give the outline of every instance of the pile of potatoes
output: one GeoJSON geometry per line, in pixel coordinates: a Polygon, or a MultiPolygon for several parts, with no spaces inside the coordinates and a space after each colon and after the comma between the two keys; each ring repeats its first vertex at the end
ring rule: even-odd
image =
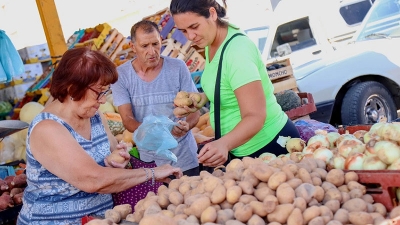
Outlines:
{"type": "Polygon", "coordinates": [[[184,177],[170,181],[168,186],[160,186],[157,193],[149,192],[147,196],[136,204],[133,213],[127,214],[125,220],[145,225],[161,224],[166,225],[224,224],[229,225],[262,225],[266,224],[273,225],[285,224],[290,225],[329,225],[352,224],[356,225],[379,224],[400,215],[400,207],[394,208],[389,214],[383,204],[374,202],[372,196],[366,193],[366,187],[358,183],[358,174],[352,171],[346,172],[339,169],[326,170],[326,164],[322,159],[304,158],[300,161],[282,158],[277,158],[266,163],[259,158],[244,157],[243,160],[235,159],[228,164],[224,171],[218,168],[211,174],[205,171],[201,172],[200,176],[184,177]]]}

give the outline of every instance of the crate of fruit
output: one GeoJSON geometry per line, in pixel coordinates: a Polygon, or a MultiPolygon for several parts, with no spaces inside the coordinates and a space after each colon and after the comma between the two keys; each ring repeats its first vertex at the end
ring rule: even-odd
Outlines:
{"type": "Polygon", "coordinates": [[[289,58],[286,59],[277,61],[267,64],[266,68],[267,68],[269,78],[272,81],[293,75],[293,70],[289,58]]]}
{"type": "Polygon", "coordinates": [[[285,112],[291,120],[293,120],[299,118],[303,116],[309,115],[311,113],[316,111],[316,107],[311,93],[307,93],[303,92],[304,93],[297,93],[303,103],[301,106],[294,108],[285,112]]]}

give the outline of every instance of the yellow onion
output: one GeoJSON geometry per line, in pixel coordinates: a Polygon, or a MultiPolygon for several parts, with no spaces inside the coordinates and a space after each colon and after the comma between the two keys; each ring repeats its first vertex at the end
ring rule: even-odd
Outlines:
{"type": "Polygon", "coordinates": [[[324,135],[320,134],[316,134],[309,139],[307,143],[307,146],[312,146],[316,149],[320,147],[324,147],[329,148],[330,146],[330,144],[328,138],[324,135]]]}
{"type": "Polygon", "coordinates": [[[348,139],[344,139],[343,142],[342,140],[338,146],[338,153],[342,156],[346,158],[348,157],[350,152],[355,153],[363,153],[365,150],[365,144],[360,141],[360,140],[354,138],[350,138],[348,139]]]}
{"type": "Polygon", "coordinates": [[[362,170],[363,168],[363,163],[366,156],[362,153],[357,153],[350,156],[345,159],[344,168],[344,169],[349,170],[362,170]]]}
{"type": "Polygon", "coordinates": [[[397,159],[391,164],[386,168],[389,170],[400,170],[400,158],[398,159],[397,159]]]}
{"type": "Polygon", "coordinates": [[[336,142],[336,146],[339,146],[342,141],[350,139],[356,139],[354,135],[346,133],[347,134],[341,134],[340,137],[337,138],[336,142]]]}
{"type": "Polygon", "coordinates": [[[355,137],[356,138],[365,143],[364,140],[364,135],[369,131],[363,130],[358,130],[353,133],[353,134],[355,137]]]}
{"type": "Polygon", "coordinates": [[[277,158],[275,154],[266,152],[264,153],[263,153],[257,158],[260,158],[262,160],[266,163],[267,163],[277,158]]]}
{"type": "Polygon", "coordinates": [[[345,158],[339,155],[334,157],[333,157],[331,161],[331,163],[333,166],[333,168],[340,169],[342,169],[343,171],[345,163],[345,158]]]}
{"type": "Polygon", "coordinates": [[[302,151],[306,145],[306,142],[300,138],[290,138],[286,143],[286,149],[287,149],[289,153],[296,152],[302,152],[302,151]]]}
{"type": "Polygon", "coordinates": [[[341,136],[338,132],[330,132],[326,135],[329,141],[330,145],[330,147],[331,149],[335,147],[336,147],[336,143],[337,139],[341,136]]]}
{"type": "Polygon", "coordinates": [[[385,126],[381,126],[381,127],[378,132],[378,136],[379,134],[384,140],[388,140],[398,142],[400,141],[400,125],[391,123],[387,123],[385,126]]]}
{"type": "Polygon", "coordinates": [[[363,169],[366,170],[383,170],[387,168],[387,165],[383,162],[381,161],[377,155],[369,155],[371,156],[366,156],[363,163],[363,169]]]}
{"type": "Polygon", "coordinates": [[[400,147],[396,144],[390,141],[380,141],[375,144],[375,151],[376,151],[379,158],[385,163],[389,165],[393,163],[396,159],[400,158],[400,147]]]}
{"type": "Polygon", "coordinates": [[[378,141],[376,139],[372,139],[368,141],[365,145],[365,153],[367,156],[372,155],[376,155],[377,151],[375,149],[375,145],[378,141]]]}
{"type": "Polygon", "coordinates": [[[381,137],[379,136],[375,133],[368,131],[370,132],[365,133],[364,138],[363,136],[363,141],[364,143],[368,143],[369,141],[373,140],[373,139],[377,141],[381,140],[381,137]]]}
{"type": "Polygon", "coordinates": [[[371,133],[375,133],[377,134],[379,129],[383,126],[387,124],[386,123],[380,122],[378,123],[376,123],[372,125],[369,131],[371,133]]]}
{"type": "Polygon", "coordinates": [[[292,161],[297,162],[302,161],[300,160],[304,157],[303,156],[302,152],[292,152],[289,157],[292,161]]]}
{"type": "Polygon", "coordinates": [[[321,147],[317,149],[316,149],[313,154],[315,159],[320,159],[324,161],[326,163],[328,163],[331,159],[333,156],[333,154],[331,150],[325,147],[321,147]]]}

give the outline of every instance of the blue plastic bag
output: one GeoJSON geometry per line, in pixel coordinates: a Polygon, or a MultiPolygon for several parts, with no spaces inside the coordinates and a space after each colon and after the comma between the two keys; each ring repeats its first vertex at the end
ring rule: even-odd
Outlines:
{"type": "Polygon", "coordinates": [[[24,67],[23,62],[18,52],[7,35],[6,36],[5,31],[1,30],[0,31],[0,63],[8,79],[4,82],[10,82],[14,76],[16,77],[24,73],[24,67]]]}
{"type": "Polygon", "coordinates": [[[171,133],[172,128],[178,124],[174,122],[166,116],[159,116],[149,115],[144,118],[142,124],[135,130],[133,134],[133,138],[135,142],[137,147],[141,150],[155,151],[156,154],[167,159],[177,162],[177,156],[169,150],[178,146],[178,143],[171,133]]]}

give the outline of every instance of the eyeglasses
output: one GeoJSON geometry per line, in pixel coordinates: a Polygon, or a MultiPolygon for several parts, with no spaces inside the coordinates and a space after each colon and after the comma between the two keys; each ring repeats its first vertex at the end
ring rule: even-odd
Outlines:
{"type": "Polygon", "coordinates": [[[108,88],[107,90],[100,92],[97,91],[90,87],[87,88],[91,90],[94,92],[98,95],[96,99],[97,100],[101,99],[101,98],[107,94],[111,89],[112,88],[108,88]]]}

